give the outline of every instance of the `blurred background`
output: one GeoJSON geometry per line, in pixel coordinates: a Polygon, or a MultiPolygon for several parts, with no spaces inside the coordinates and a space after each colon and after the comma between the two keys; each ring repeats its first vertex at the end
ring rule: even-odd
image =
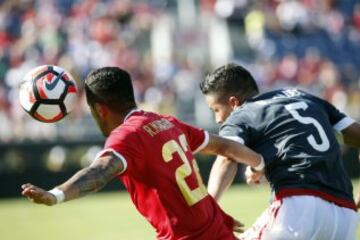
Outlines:
{"type": "MultiPolygon", "coordinates": [[[[133,76],[136,98],[141,108],[167,114],[172,114],[185,121],[217,133],[218,127],[203,100],[198,85],[207,73],[230,61],[242,64],[251,71],[262,91],[286,87],[296,86],[326,99],[353,118],[360,121],[360,0],[168,0],[85,0],[0,0],[0,197],[20,196],[20,184],[29,181],[48,188],[63,181],[81,167],[89,164],[102,146],[104,140],[91,117],[82,91],[83,79],[94,68],[113,65],[127,69],[133,76]],[[32,68],[44,64],[59,65],[72,73],[79,85],[79,96],[76,108],[67,118],[56,124],[46,124],[35,121],[21,108],[18,99],[18,86],[25,74],[32,68]]],[[[358,150],[343,148],[345,164],[351,177],[358,178],[360,174],[358,150]]],[[[201,170],[206,179],[212,162],[199,155],[201,170]]],[[[240,173],[236,181],[241,182],[242,178],[240,173]]],[[[110,184],[108,190],[117,186],[110,184]]]]}

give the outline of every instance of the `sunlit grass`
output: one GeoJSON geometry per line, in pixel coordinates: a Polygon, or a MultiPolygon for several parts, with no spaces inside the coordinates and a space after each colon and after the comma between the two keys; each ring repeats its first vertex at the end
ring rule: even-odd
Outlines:
{"type": "MultiPolygon", "coordinates": [[[[18,199],[4,200],[0,201],[0,239],[5,240],[63,240],[67,239],[72,240],[114,240],[123,239],[140,240],[155,239],[155,232],[151,227],[137,212],[133,206],[126,192],[115,192],[111,193],[98,193],[88,197],[75,201],[69,202],[53,207],[49,207],[32,204],[25,199],[18,199]]],[[[236,186],[230,189],[224,196],[221,202],[223,209],[249,227],[266,207],[268,203],[269,195],[269,189],[265,186],[258,187],[236,186]]],[[[358,231],[358,237],[360,237],[360,228],[358,231]]]]}

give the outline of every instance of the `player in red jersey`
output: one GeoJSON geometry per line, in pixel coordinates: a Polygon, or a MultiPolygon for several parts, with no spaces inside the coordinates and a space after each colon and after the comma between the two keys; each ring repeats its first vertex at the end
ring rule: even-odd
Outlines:
{"type": "Polygon", "coordinates": [[[241,144],[210,134],[205,131],[183,123],[173,117],[143,111],[136,108],[130,75],[125,71],[115,67],[105,67],[92,72],[85,81],[86,96],[93,116],[102,132],[107,138],[104,149],[98,155],[91,165],[81,170],[64,183],[50,191],[46,191],[31,184],[24,184],[22,194],[36,203],[51,205],[80,197],[88,193],[98,191],[108,182],[115,177],[121,179],[130,195],[133,202],[138,210],[153,226],[156,230],[158,239],[230,240],[235,238],[233,230],[239,230],[240,224],[222,211],[215,201],[207,192],[202,180],[193,154],[199,151],[206,153],[223,155],[256,168],[264,164],[262,157],[241,144]]]}

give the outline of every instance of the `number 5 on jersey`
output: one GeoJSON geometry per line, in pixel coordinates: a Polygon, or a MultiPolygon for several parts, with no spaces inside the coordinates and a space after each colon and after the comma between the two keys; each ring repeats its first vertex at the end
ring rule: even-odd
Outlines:
{"type": "Polygon", "coordinates": [[[165,162],[169,162],[173,160],[173,156],[176,152],[184,163],[176,169],[175,174],[176,181],[179,188],[188,205],[191,206],[195,204],[201,200],[206,196],[207,196],[207,192],[206,188],[203,183],[201,177],[199,173],[199,169],[195,160],[192,161],[192,168],[187,157],[185,153],[190,150],[184,134],[179,136],[180,146],[176,140],[171,140],[165,143],[162,148],[162,155],[165,162]],[[198,187],[192,190],[188,185],[185,179],[193,174],[195,174],[197,181],[198,187]]]}
{"type": "Polygon", "coordinates": [[[296,120],[303,124],[312,124],[317,130],[319,134],[321,142],[317,142],[312,134],[307,137],[307,140],[312,147],[316,150],[322,152],[324,152],[328,150],[330,146],[329,140],[325,132],[325,131],[319,122],[315,119],[311,117],[305,116],[301,116],[298,111],[299,110],[305,110],[309,107],[308,106],[305,102],[298,102],[294,103],[288,104],[285,107],[296,120]]]}

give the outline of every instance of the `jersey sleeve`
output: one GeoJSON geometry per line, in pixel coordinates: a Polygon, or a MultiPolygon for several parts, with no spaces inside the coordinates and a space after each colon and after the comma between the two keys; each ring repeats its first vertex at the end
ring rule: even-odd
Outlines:
{"type": "Polygon", "coordinates": [[[334,129],[339,132],[346,128],[355,122],[351,117],[349,117],[345,114],[340,111],[334,106],[330,103],[326,101],[319,98],[316,99],[324,106],[324,107],[329,117],[330,122],[334,129]]]}
{"type": "Polygon", "coordinates": [[[219,135],[225,138],[227,138],[246,145],[248,141],[247,127],[245,125],[241,124],[234,124],[224,123],[220,128],[219,135]]]}
{"type": "Polygon", "coordinates": [[[95,160],[96,160],[101,157],[106,156],[111,154],[112,155],[122,162],[122,163],[124,167],[122,171],[117,174],[120,175],[126,171],[127,167],[127,161],[124,156],[114,149],[110,147],[106,147],[96,155],[95,160]]]}
{"type": "Polygon", "coordinates": [[[196,153],[200,151],[208,145],[209,139],[209,133],[206,131],[200,128],[194,127],[179,120],[175,118],[170,119],[179,127],[183,130],[186,136],[189,145],[192,152],[196,153]]]}
{"type": "Polygon", "coordinates": [[[219,134],[221,136],[238,142],[242,144],[247,145],[249,142],[249,127],[247,123],[246,122],[250,120],[245,119],[243,114],[239,115],[240,114],[236,115],[230,115],[224,124],[220,127],[219,134]]]}

